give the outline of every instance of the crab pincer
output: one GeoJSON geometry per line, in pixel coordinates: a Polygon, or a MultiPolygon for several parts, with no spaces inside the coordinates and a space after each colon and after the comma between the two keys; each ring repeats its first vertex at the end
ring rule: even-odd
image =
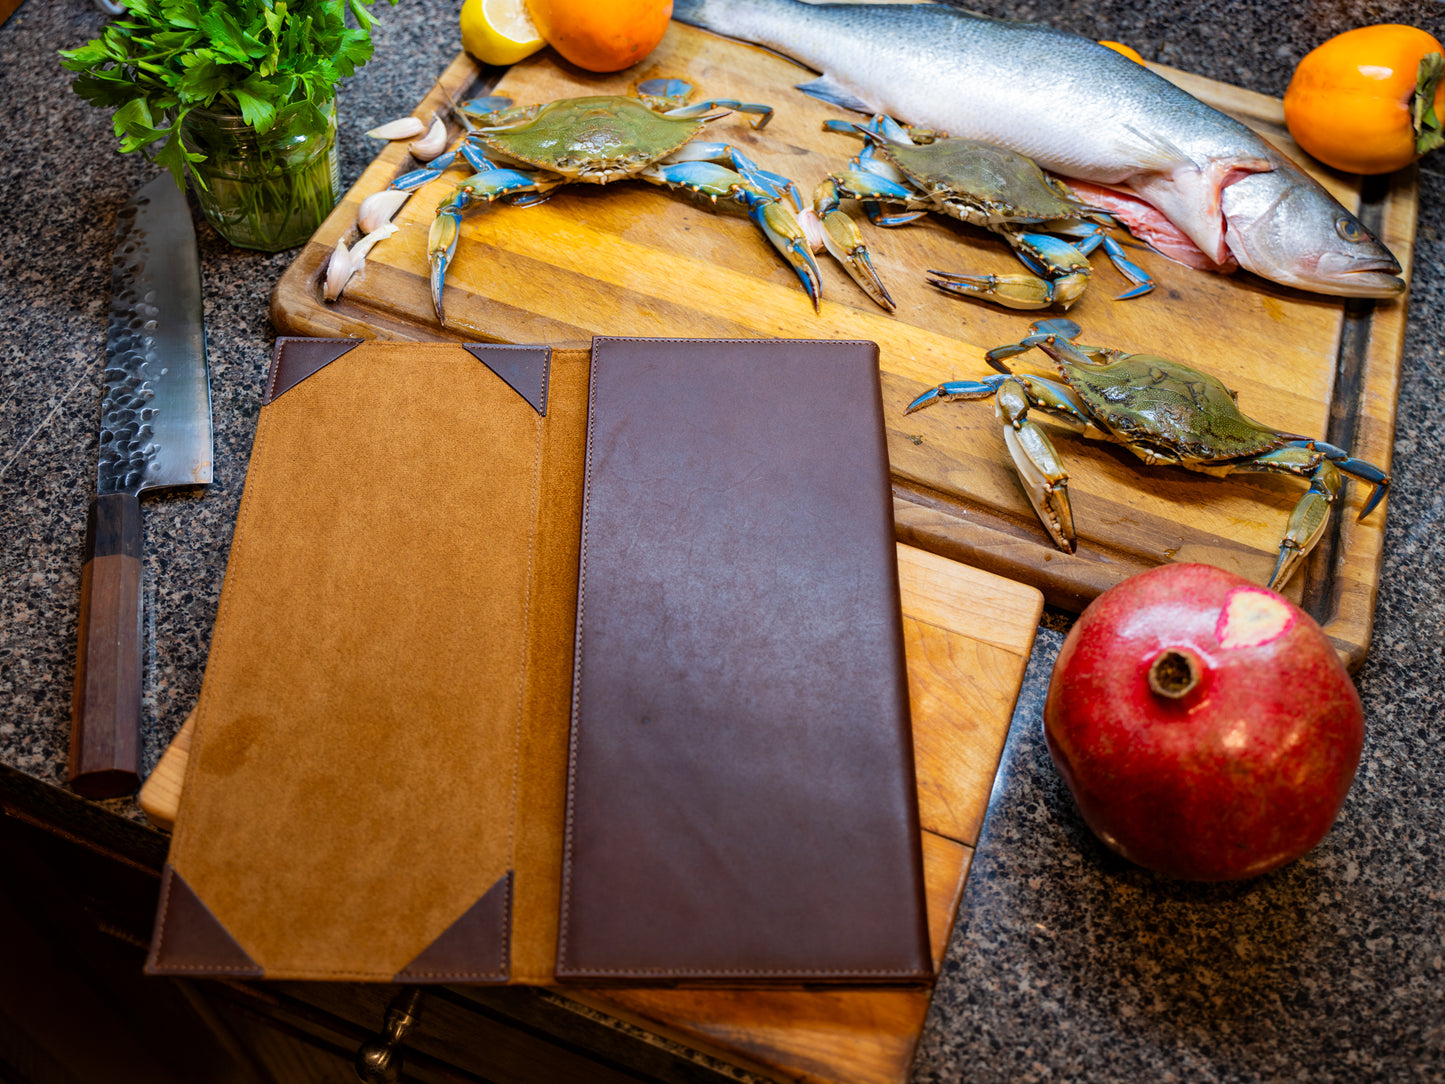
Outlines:
{"type": "Polygon", "coordinates": [[[1291,512],[1267,586],[1277,591],[1288,581],[1323,535],[1348,474],[1373,486],[1357,518],[1368,516],[1386,496],[1390,480],[1385,471],[1324,440],[1286,432],[1250,419],[1238,409],[1235,393],[1209,373],[1159,356],[1077,345],[1078,325],[1068,319],[1037,321],[1022,341],[989,350],[984,359],[1001,373],[981,379],[944,383],[918,396],[905,410],[905,414],[946,401],[993,398],[1011,457],[1037,515],[1059,548],[1073,553],[1075,541],[1067,494],[1067,477],[1050,439],[1028,416],[1034,410],[1087,436],[1119,444],[1148,465],[1170,465],[1220,477],[1241,473],[1280,473],[1307,479],[1310,486],[1291,512]],[[1057,378],[1012,371],[1004,362],[1037,347],[1055,361],[1057,378]]]}
{"type": "Polygon", "coordinates": [[[513,207],[534,205],[550,197],[557,188],[570,183],[604,184],[630,179],[694,193],[715,204],[722,200],[744,210],[797,276],[817,310],[821,279],[795,208],[799,201],[791,180],[761,168],[730,144],[693,141],[704,125],[734,112],[755,115],[754,129],[764,126],[772,114],[771,106],[719,99],[686,105],[691,87],[678,80],[654,79],[640,84],[637,97],[610,95],[571,98],[520,108],[504,98],[481,98],[458,107],[468,131],[461,143],[423,168],[397,178],[392,187],[416,190],[462,160],[474,171],[439,204],[427,243],[432,298],[439,321],[445,322],[443,302],[447,272],[454,259],[464,214],[501,201],[513,207]]]}
{"type": "MultiPolygon", "coordinates": [[[[1044,173],[1031,159],[996,145],[903,126],[881,113],[865,124],[846,121],[825,121],[826,130],[861,136],[866,144],[845,169],[831,175],[815,193],[815,212],[826,219],[846,217],[839,205],[844,198],[858,201],[874,226],[904,226],[933,211],[996,233],[1010,245],[1026,271],[1013,274],[970,274],[928,269],[929,282],[948,293],[987,300],[1014,309],[1068,308],[1084,294],[1092,269],[1088,255],[1101,247],[1113,265],[1132,284],[1118,299],[1137,297],[1153,289],[1153,279],[1125,256],[1123,248],[1103,231],[1115,223],[1102,209],[1083,203],[1065,185],[1044,173]]],[[[867,281],[872,267],[861,278],[845,259],[843,264],[864,289],[880,303],[867,281]]]]}

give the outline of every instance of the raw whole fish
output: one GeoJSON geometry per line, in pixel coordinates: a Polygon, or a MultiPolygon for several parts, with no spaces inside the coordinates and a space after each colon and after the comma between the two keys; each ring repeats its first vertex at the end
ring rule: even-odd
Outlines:
{"type": "Polygon", "coordinates": [[[1154,208],[1204,255],[1203,265],[1229,269],[1237,264],[1271,281],[1335,296],[1392,297],[1406,289],[1396,259],[1357,219],[1287,157],[1251,130],[1131,60],[1086,38],[1041,24],[992,19],[936,4],[813,4],[792,0],[674,0],[674,19],[771,49],[823,74],[798,88],[832,104],[866,113],[885,113],[911,125],[1007,146],[1059,175],[1122,191],[1154,208]]]}

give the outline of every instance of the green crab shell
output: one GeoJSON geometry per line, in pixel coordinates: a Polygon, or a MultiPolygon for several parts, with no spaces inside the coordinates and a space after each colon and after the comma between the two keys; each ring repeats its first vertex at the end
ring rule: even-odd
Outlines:
{"type": "Polygon", "coordinates": [[[543,105],[530,120],[498,130],[478,129],[474,136],[489,147],[521,163],[557,173],[565,177],[603,183],[637,173],[689,142],[703,126],[699,119],[670,117],[657,113],[635,98],[620,96],[595,96],[563,99],[543,105]]]}
{"type": "Polygon", "coordinates": [[[1160,445],[1186,461],[1205,463],[1255,456],[1285,444],[1285,434],[1251,420],[1238,409],[1234,395],[1217,377],[1156,356],[1133,354],[1102,365],[1078,366],[1060,362],[1059,371],[1101,425],[1133,443],[1160,445]]]}
{"type": "Polygon", "coordinates": [[[1074,219],[1087,211],[1086,205],[1066,198],[1050,184],[1040,167],[1029,158],[1002,147],[954,136],[918,146],[887,141],[876,144],[914,186],[927,193],[954,197],[971,204],[989,207],[995,215],[1016,221],[1074,219]]]}

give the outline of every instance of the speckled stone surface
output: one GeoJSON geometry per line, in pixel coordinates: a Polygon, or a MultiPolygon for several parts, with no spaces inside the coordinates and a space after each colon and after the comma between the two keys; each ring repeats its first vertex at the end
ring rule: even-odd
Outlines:
{"type": "MultiPolygon", "coordinates": [[[[1235,886],[1197,886],[1163,881],[1109,856],[1085,829],[1049,760],[1038,725],[1042,692],[1069,617],[1050,613],[1032,661],[967,893],[914,1068],[915,1081],[1445,1081],[1445,763],[1439,722],[1445,717],[1445,537],[1445,326],[1445,159],[1421,170],[1421,208],[1374,647],[1359,677],[1369,731],[1359,777],[1336,828],[1310,856],[1276,874],[1235,886]]],[[[0,96],[9,106],[0,134],[0,294],[5,301],[0,372],[0,797],[144,853],[164,849],[130,800],[85,804],[63,788],[83,524],[93,485],[109,269],[116,210],[155,168],[115,151],[108,116],[75,98],[53,52],[95,36],[103,17],[85,0],[27,0],[0,30],[0,96]]],[[[152,766],[197,696],[274,332],[266,317],[270,291],[292,257],[235,250],[199,226],[216,429],[216,479],[207,490],[145,498],[146,767],[152,766]]],[[[1146,57],[1265,93],[1282,94],[1295,61],[1328,35],[1366,22],[1409,21],[1445,38],[1445,6],[1438,0],[1165,3],[1161,0],[970,0],[967,6],[996,15],[1036,19],[1136,46],[1146,57]]],[[[349,186],[375,151],[362,132],[412,108],[459,49],[454,0],[404,0],[394,9],[378,4],[377,57],[341,91],[342,183],[349,186]]],[[[1046,86],[1046,71],[1019,75],[1046,86]]]]}

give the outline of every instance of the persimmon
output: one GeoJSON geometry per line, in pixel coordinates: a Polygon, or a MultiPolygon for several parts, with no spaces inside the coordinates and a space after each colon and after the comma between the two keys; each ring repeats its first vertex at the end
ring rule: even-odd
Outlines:
{"type": "Polygon", "coordinates": [[[1445,81],[1440,78],[1445,61],[1440,42],[1424,30],[1400,24],[1383,24],[1348,30],[1312,50],[1297,66],[1284,98],[1285,119],[1291,135],[1305,151],[1326,164],[1352,173],[1379,174],[1400,169],[1442,143],[1441,118],[1445,116],[1445,81]]]}
{"type": "Polygon", "coordinates": [[[1102,40],[1098,43],[1103,45],[1140,64],[1145,64],[1144,58],[1136,50],[1129,46],[1119,42],[1108,40],[1102,40]]]}
{"type": "Polygon", "coordinates": [[[632,66],[650,54],[665,34],[672,12],[672,0],[526,0],[527,9],[542,38],[571,63],[592,72],[613,72],[632,66]]]}

